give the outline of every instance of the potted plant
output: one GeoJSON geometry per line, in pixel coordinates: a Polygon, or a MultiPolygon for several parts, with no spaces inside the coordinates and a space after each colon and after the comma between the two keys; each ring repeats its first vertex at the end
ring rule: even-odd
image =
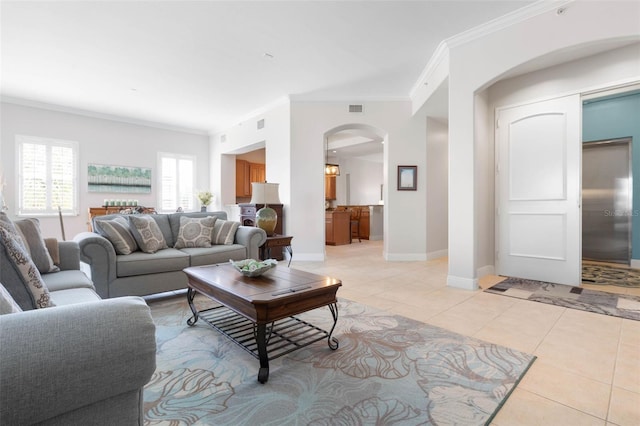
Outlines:
{"type": "Polygon", "coordinates": [[[202,191],[198,192],[197,196],[199,200],[201,203],[201,211],[204,212],[206,211],[207,207],[211,202],[213,198],[213,196],[211,192],[207,190],[208,191],[202,191]]]}

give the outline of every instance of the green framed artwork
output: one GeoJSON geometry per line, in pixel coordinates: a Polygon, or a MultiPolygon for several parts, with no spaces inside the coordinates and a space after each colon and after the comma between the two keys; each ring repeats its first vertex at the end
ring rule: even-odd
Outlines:
{"type": "Polygon", "coordinates": [[[88,192],[95,192],[118,193],[129,193],[144,194],[151,193],[151,168],[108,165],[93,164],[88,164],[88,192]]]}

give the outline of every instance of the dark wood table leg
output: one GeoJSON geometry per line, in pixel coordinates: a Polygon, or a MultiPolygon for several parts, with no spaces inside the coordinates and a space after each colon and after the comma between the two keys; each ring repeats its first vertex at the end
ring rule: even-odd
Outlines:
{"type": "Polygon", "coordinates": [[[187,325],[192,326],[197,322],[198,318],[198,312],[196,308],[193,303],[194,297],[195,299],[196,292],[193,288],[189,287],[188,289],[187,296],[188,304],[193,314],[193,316],[187,320],[187,325]]]}
{"type": "Polygon", "coordinates": [[[266,334],[266,324],[257,324],[256,327],[257,330],[256,335],[256,340],[260,364],[260,367],[258,377],[258,381],[263,384],[267,382],[269,374],[269,363],[267,351],[266,334]]]}

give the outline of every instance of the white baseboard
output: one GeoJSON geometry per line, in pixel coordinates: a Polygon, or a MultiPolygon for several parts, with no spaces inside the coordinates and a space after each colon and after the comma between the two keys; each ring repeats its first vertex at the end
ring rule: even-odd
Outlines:
{"type": "Polygon", "coordinates": [[[482,267],[478,268],[477,273],[478,278],[481,278],[487,275],[495,275],[495,269],[494,265],[487,265],[482,267]]]}
{"type": "Polygon", "coordinates": [[[477,290],[479,287],[478,283],[478,279],[465,278],[448,275],[447,278],[447,286],[455,288],[463,289],[468,290],[477,290]]]}
{"type": "Polygon", "coordinates": [[[440,259],[438,258],[447,257],[448,255],[448,249],[442,249],[444,250],[440,250],[427,253],[427,260],[440,259]]]}
{"type": "Polygon", "coordinates": [[[631,268],[640,269],[640,259],[631,259],[630,264],[630,266],[631,268]]]}
{"type": "Polygon", "coordinates": [[[370,241],[376,241],[383,240],[383,235],[370,235],[369,238],[370,241]]]}

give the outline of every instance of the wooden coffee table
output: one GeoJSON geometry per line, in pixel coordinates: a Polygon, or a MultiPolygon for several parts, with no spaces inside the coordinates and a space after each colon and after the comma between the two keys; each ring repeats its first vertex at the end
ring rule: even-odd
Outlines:
{"type": "Polygon", "coordinates": [[[336,293],[341,284],[341,280],[293,269],[277,266],[259,277],[245,277],[230,264],[220,264],[183,269],[188,277],[187,299],[193,315],[186,323],[192,327],[201,316],[210,325],[230,338],[258,359],[260,363],[258,381],[263,384],[268,380],[269,370],[269,360],[286,354],[326,338],[330,348],[334,350],[338,348],[338,340],[331,336],[337,323],[338,313],[336,293]],[[333,326],[328,332],[294,316],[327,305],[333,318],[333,326]],[[193,302],[196,293],[200,293],[221,304],[214,308],[198,311],[193,302]]]}

